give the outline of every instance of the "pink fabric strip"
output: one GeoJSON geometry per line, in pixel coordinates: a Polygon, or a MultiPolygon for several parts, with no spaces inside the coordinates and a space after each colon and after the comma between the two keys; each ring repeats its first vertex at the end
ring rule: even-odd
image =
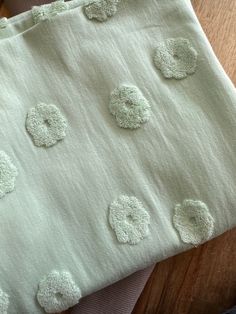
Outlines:
{"type": "Polygon", "coordinates": [[[84,298],[80,300],[80,302],[71,312],[71,314],[130,314],[132,311],[147,281],[155,265],[137,272],[122,280],[84,298]]]}

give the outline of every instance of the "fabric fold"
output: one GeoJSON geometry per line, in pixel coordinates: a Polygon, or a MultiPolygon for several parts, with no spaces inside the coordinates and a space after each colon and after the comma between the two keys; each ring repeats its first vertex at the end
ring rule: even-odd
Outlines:
{"type": "Polygon", "coordinates": [[[11,18],[0,31],[0,104],[1,108],[0,203],[0,248],[3,253],[0,263],[0,307],[9,313],[56,313],[75,305],[80,299],[154,263],[203,243],[235,226],[235,166],[236,102],[235,89],[214,54],[202,30],[189,1],[167,0],[130,0],[126,1],[104,0],[95,3],[73,0],[66,3],[61,0],[11,18]]]}

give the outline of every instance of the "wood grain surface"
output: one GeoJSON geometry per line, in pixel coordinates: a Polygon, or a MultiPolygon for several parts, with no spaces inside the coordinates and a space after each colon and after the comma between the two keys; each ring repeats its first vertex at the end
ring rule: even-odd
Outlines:
{"type": "Polygon", "coordinates": [[[0,0],[0,18],[5,16],[8,17],[9,16],[9,12],[8,12],[3,4],[3,2],[4,1],[0,0]]]}
{"type": "MultiPolygon", "coordinates": [[[[134,309],[133,314],[220,314],[226,309],[236,305],[236,228],[215,239],[203,245],[198,248],[168,259],[162,262],[157,264],[145,288],[134,309]]],[[[202,26],[216,54],[228,75],[235,84],[236,82],[236,0],[193,0],[192,3],[202,26]]]]}

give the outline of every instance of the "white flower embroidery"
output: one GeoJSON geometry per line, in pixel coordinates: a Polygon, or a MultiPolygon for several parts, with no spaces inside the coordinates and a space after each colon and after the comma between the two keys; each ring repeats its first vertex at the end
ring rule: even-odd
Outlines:
{"type": "Polygon", "coordinates": [[[165,41],[158,44],[155,51],[154,59],[154,63],[158,69],[160,69],[165,78],[170,78],[181,79],[186,78],[188,74],[192,74],[195,72],[197,59],[197,53],[195,49],[191,45],[188,39],[180,38],[170,38],[165,41]]]}
{"type": "Polygon", "coordinates": [[[148,235],[149,231],[150,217],[148,213],[145,209],[142,204],[137,198],[133,196],[121,195],[118,199],[111,203],[109,207],[109,222],[112,228],[115,232],[118,241],[122,243],[136,244],[148,235]]]}
{"type": "Polygon", "coordinates": [[[95,19],[101,22],[107,21],[108,17],[111,17],[116,14],[117,10],[117,6],[120,1],[121,0],[96,0],[92,2],[84,7],[84,11],[86,15],[89,19],[95,19]]]}
{"type": "Polygon", "coordinates": [[[55,144],[66,136],[66,132],[67,124],[66,120],[56,106],[51,104],[49,105],[41,103],[29,110],[26,121],[26,128],[31,135],[36,146],[43,146],[49,147],[55,144]]]}
{"type": "Polygon", "coordinates": [[[39,6],[34,6],[32,9],[32,14],[35,25],[36,24],[40,22],[51,18],[64,11],[68,9],[68,3],[65,3],[64,0],[59,0],[52,2],[52,3],[39,6]]]}
{"type": "Polygon", "coordinates": [[[7,314],[7,312],[9,304],[9,296],[0,289],[0,314],[7,314]]]}
{"type": "Polygon", "coordinates": [[[40,305],[44,308],[47,313],[58,313],[62,311],[66,310],[71,307],[78,303],[81,296],[81,292],[74,282],[72,278],[70,273],[65,271],[59,272],[54,270],[41,280],[39,284],[39,289],[37,294],[37,298],[40,305]]]}
{"type": "Polygon", "coordinates": [[[182,204],[177,204],[175,207],[175,213],[173,217],[173,222],[175,227],[178,231],[182,240],[186,243],[190,243],[194,245],[198,245],[207,240],[212,236],[214,229],[214,220],[210,213],[208,208],[206,204],[200,201],[196,200],[184,200],[182,204]]]}
{"type": "Polygon", "coordinates": [[[112,92],[110,98],[109,109],[111,114],[115,116],[118,126],[125,128],[135,129],[140,127],[141,125],[149,120],[151,113],[151,108],[148,101],[137,87],[133,86],[121,85],[112,92]]]}
{"type": "Polygon", "coordinates": [[[5,152],[1,151],[0,152],[0,198],[4,197],[6,193],[12,192],[14,189],[16,176],[18,175],[17,169],[12,163],[9,157],[5,152]]]}

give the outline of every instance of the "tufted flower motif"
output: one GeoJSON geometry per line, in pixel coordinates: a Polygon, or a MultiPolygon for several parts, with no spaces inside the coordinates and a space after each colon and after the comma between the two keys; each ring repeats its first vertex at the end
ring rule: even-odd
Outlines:
{"type": "Polygon", "coordinates": [[[36,24],[40,22],[51,18],[62,12],[67,10],[69,8],[68,3],[65,3],[64,0],[57,0],[53,2],[52,3],[39,6],[34,6],[32,9],[32,14],[35,25],[36,24]]]}
{"type": "Polygon", "coordinates": [[[9,296],[0,289],[0,314],[7,314],[7,312],[9,304],[9,296]]]}
{"type": "Polygon", "coordinates": [[[49,147],[55,144],[66,136],[66,132],[67,124],[66,120],[56,106],[51,104],[49,105],[41,103],[34,107],[29,110],[26,121],[26,129],[31,135],[36,146],[44,146],[49,147]]]}
{"type": "Polygon", "coordinates": [[[15,186],[15,181],[17,174],[18,176],[17,168],[14,166],[9,157],[5,152],[1,151],[0,152],[0,198],[4,197],[6,194],[13,191],[15,186]]]}
{"type": "Polygon", "coordinates": [[[116,232],[117,240],[122,243],[136,244],[148,235],[149,231],[150,217],[148,213],[145,209],[142,204],[137,198],[133,196],[121,195],[117,200],[113,201],[109,207],[109,222],[112,228],[116,232]]]}
{"type": "Polygon", "coordinates": [[[140,127],[141,125],[149,120],[151,113],[151,108],[148,101],[137,87],[133,86],[122,85],[118,87],[111,93],[109,107],[111,114],[115,116],[118,125],[122,128],[126,128],[135,129],[140,127]]]}
{"type": "Polygon", "coordinates": [[[107,21],[106,20],[110,17],[111,17],[116,14],[117,10],[117,6],[120,1],[121,0],[97,0],[93,1],[84,7],[84,11],[86,15],[89,19],[95,19],[101,22],[107,21]]]}
{"type": "Polygon", "coordinates": [[[208,208],[206,204],[200,201],[196,200],[184,200],[182,204],[177,204],[175,207],[175,213],[173,217],[173,222],[175,227],[178,231],[182,240],[186,243],[190,243],[194,245],[198,245],[207,240],[212,236],[214,229],[214,220],[210,213],[208,208]]]}
{"type": "Polygon", "coordinates": [[[186,78],[188,74],[192,74],[195,72],[197,59],[197,53],[195,49],[191,45],[188,39],[180,38],[170,38],[165,41],[158,44],[155,51],[154,59],[154,63],[157,68],[160,69],[165,78],[170,78],[181,79],[186,78]]]}
{"type": "Polygon", "coordinates": [[[54,270],[41,280],[39,284],[39,289],[37,294],[37,298],[40,305],[44,308],[47,313],[59,313],[73,306],[78,303],[81,296],[81,292],[74,282],[72,278],[70,273],[65,271],[59,272],[54,270]]]}

